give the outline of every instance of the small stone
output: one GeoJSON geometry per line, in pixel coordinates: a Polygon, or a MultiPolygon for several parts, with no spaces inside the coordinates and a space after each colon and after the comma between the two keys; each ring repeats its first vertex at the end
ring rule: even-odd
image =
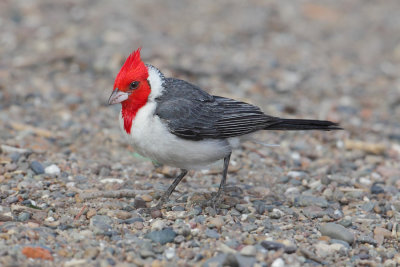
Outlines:
{"type": "Polygon", "coordinates": [[[60,174],[60,172],[61,172],[59,167],[57,165],[53,164],[45,168],[45,173],[48,174],[52,175],[55,174],[60,174]]]}
{"type": "Polygon", "coordinates": [[[94,216],[96,215],[97,211],[96,209],[89,209],[89,210],[86,214],[86,218],[89,219],[90,219],[94,216]]]}
{"type": "Polygon", "coordinates": [[[275,208],[270,214],[269,212],[269,217],[272,219],[279,219],[285,214],[280,210],[275,208]]]}
{"type": "Polygon", "coordinates": [[[347,249],[344,245],[336,243],[337,244],[327,244],[320,242],[316,244],[315,245],[316,253],[319,257],[324,258],[330,255],[335,254],[341,250],[347,250],[347,249]]]}
{"type": "Polygon", "coordinates": [[[371,187],[371,194],[379,194],[384,193],[384,189],[377,183],[374,183],[371,187]]]}
{"type": "Polygon", "coordinates": [[[134,218],[125,219],[127,220],[122,220],[121,223],[128,224],[134,224],[136,222],[144,222],[144,220],[140,217],[132,217],[134,218]]]}
{"type": "Polygon", "coordinates": [[[249,245],[244,247],[243,247],[241,251],[240,252],[242,255],[247,256],[255,256],[257,252],[257,250],[255,246],[249,245]]]}
{"type": "Polygon", "coordinates": [[[334,223],[328,223],[326,224],[321,226],[320,231],[322,235],[325,235],[330,237],[334,239],[337,239],[342,240],[350,244],[354,243],[355,238],[354,234],[344,227],[342,225],[334,223]]]}
{"type": "Polygon", "coordinates": [[[383,244],[384,239],[387,238],[391,237],[392,234],[391,231],[388,230],[384,228],[378,227],[377,226],[374,230],[374,238],[377,242],[379,245],[383,244]]]}
{"type": "Polygon", "coordinates": [[[223,243],[220,243],[218,249],[220,251],[224,253],[234,253],[234,255],[237,251],[233,249],[227,245],[223,243]]]}
{"type": "Polygon", "coordinates": [[[10,196],[6,198],[5,202],[8,204],[13,204],[19,201],[18,197],[16,196],[10,196]]]}
{"type": "Polygon", "coordinates": [[[122,210],[118,211],[115,214],[115,215],[118,219],[125,220],[126,220],[132,217],[132,213],[124,211],[120,211],[122,210]]]}
{"type": "Polygon", "coordinates": [[[205,235],[210,238],[212,238],[219,239],[220,235],[215,230],[211,229],[206,229],[205,231],[205,235]]]}
{"type": "Polygon", "coordinates": [[[296,198],[295,199],[295,205],[298,206],[302,207],[311,206],[317,206],[323,208],[324,208],[328,207],[328,203],[326,199],[322,197],[318,197],[307,195],[302,195],[296,198]]]}
{"type": "Polygon", "coordinates": [[[154,258],[155,256],[154,252],[151,251],[146,249],[142,249],[141,251],[140,249],[140,253],[139,251],[141,257],[145,259],[146,258],[154,258]]]}
{"type": "Polygon", "coordinates": [[[210,207],[206,207],[205,209],[205,213],[209,215],[210,216],[215,216],[216,214],[216,212],[214,208],[210,207]]]}
{"type": "Polygon", "coordinates": [[[90,226],[95,234],[103,234],[111,230],[112,230],[112,228],[111,224],[113,223],[112,219],[108,216],[104,215],[94,215],[90,220],[90,226]]]}
{"type": "Polygon", "coordinates": [[[94,260],[98,256],[99,252],[100,252],[98,248],[94,247],[89,247],[89,248],[85,250],[84,257],[87,258],[94,260]]]}
{"type": "Polygon", "coordinates": [[[259,227],[255,224],[251,223],[247,223],[242,226],[242,230],[246,232],[251,232],[257,229],[259,227]]]}
{"type": "Polygon", "coordinates": [[[37,161],[32,161],[30,165],[30,167],[34,172],[35,174],[39,175],[44,173],[45,171],[45,170],[42,164],[37,161]]]}
{"type": "Polygon", "coordinates": [[[147,207],[146,205],[146,201],[145,201],[140,197],[136,197],[134,200],[134,205],[135,209],[145,208],[147,207]]]}
{"type": "Polygon", "coordinates": [[[138,230],[142,230],[144,226],[143,223],[144,222],[136,221],[133,223],[133,227],[138,230]]]}
{"type": "Polygon", "coordinates": [[[324,216],[326,213],[327,212],[320,207],[316,206],[307,206],[309,207],[305,207],[302,211],[305,216],[310,219],[320,218],[324,216]]]}
{"type": "Polygon", "coordinates": [[[339,220],[339,224],[340,224],[345,227],[346,227],[346,228],[351,226],[352,224],[352,220],[350,216],[348,216],[344,217],[340,222],[339,220]]]}
{"type": "Polygon", "coordinates": [[[151,202],[153,200],[152,196],[151,196],[147,194],[146,195],[142,195],[141,198],[143,200],[146,202],[151,202]]]}
{"type": "Polygon", "coordinates": [[[153,231],[162,230],[165,226],[165,225],[164,221],[160,220],[154,220],[151,225],[151,230],[153,231]]]}
{"type": "Polygon", "coordinates": [[[377,245],[377,241],[371,237],[369,236],[360,236],[357,238],[357,242],[360,243],[365,243],[370,244],[375,246],[377,245]]]}
{"type": "Polygon", "coordinates": [[[210,218],[209,222],[208,227],[213,228],[211,227],[215,227],[219,229],[224,225],[224,221],[222,217],[223,216],[219,216],[211,218],[210,218]]]}
{"type": "Polygon", "coordinates": [[[168,247],[170,248],[167,248],[164,252],[165,257],[169,260],[173,259],[175,256],[175,249],[172,247],[168,247]]]}
{"type": "Polygon", "coordinates": [[[185,241],[185,237],[181,235],[179,235],[175,237],[174,242],[177,244],[179,244],[185,241]]]}
{"type": "Polygon", "coordinates": [[[271,265],[271,267],[284,267],[285,265],[285,263],[283,259],[281,258],[277,258],[276,261],[275,259],[271,265]]]}
{"type": "Polygon", "coordinates": [[[281,243],[273,241],[262,241],[261,244],[261,246],[268,250],[278,250],[283,248],[284,250],[285,246],[285,245],[281,243]]]}
{"type": "Polygon", "coordinates": [[[27,212],[21,212],[18,217],[18,221],[23,222],[29,220],[31,218],[31,214],[27,212]]]}
{"type": "Polygon", "coordinates": [[[159,210],[152,210],[151,213],[151,217],[154,219],[158,218],[162,218],[163,216],[161,211],[159,210]]]}
{"type": "Polygon", "coordinates": [[[103,178],[105,179],[101,179],[100,182],[101,183],[105,184],[106,183],[116,183],[121,184],[125,181],[123,179],[113,178],[103,178]]]}
{"type": "Polygon", "coordinates": [[[396,263],[396,261],[392,259],[387,259],[384,263],[384,265],[382,266],[387,267],[394,267],[398,266],[398,264],[399,262],[396,263]]]}
{"type": "Polygon", "coordinates": [[[173,242],[175,237],[176,237],[176,233],[170,228],[168,228],[161,230],[157,231],[153,231],[145,235],[146,238],[150,239],[154,242],[161,243],[159,244],[163,245],[167,243],[173,242]]]}

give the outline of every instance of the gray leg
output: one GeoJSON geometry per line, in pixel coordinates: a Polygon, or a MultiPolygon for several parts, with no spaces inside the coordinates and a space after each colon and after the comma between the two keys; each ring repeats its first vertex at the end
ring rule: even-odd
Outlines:
{"type": "Polygon", "coordinates": [[[168,200],[170,196],[175,189],[176,187],[188,172],[187,170],[183,169],[181,169],[181,173],[177,176],[173,182],[167,190],[163,195],[157,205],[157,206],[161,206],[164,202],[168,200]]]}
{"type": "Polygon", "coordinates": [[[231,154],[228,155],[228,156],[224,158],[224,166],[222,178],[219,188],[219,189],[216,195],[213,199],[214,201],[218,201],[221,195],[224,190],[226,182],[227,175],[229,163],[230,162],[230,158],[231,154]]]}

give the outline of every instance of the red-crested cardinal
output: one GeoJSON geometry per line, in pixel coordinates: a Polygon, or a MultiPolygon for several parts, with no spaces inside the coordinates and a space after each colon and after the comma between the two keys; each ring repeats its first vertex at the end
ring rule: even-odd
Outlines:
{"type": "Polygon", "coordinates": [[[158,206],[168,199],[171,194],[190,169],[200,169],[219,160],[224,159],[222,178],[218,192],[211,201],[218,201],[226,183],[227,171],[232,151],[251,133],[262,130],[323,130],[328,131],[341,129],[337,123],[321,120],[285,119],[270,116],[265,114],[256,106],[235,100],[209,94],[197,86],[185,81],[173,78],[167,78],[154,66],[143,63],[140,57],[140,48],[127,58],[115,80],[113,91],[108,101],[110,105],[120,103],[122,107],[119,117],[120,124],[122,131],[130,140],[136,152],[159,163],[180,168],[181,172],[159,201],[158,206]]]}

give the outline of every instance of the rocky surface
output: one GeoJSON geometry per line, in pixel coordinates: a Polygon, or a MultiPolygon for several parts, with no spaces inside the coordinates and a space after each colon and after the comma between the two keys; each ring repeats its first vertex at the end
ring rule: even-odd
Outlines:
{"type": "Polygon", "coordinates": [[[399,266],[400,210],[400,57],[398,1],[296,1],[201,1],[196,5],[180,1],[74,1],[16,1],[0,1],[0,265],[5,266],[220,266],[295,266],[334,265],[399,266]],[[346,131],[334,132],[267,132],[256,135],[257,142],[248,142],[233,153],[228,180],[229,187],[219,208],[202,207],[201,203],[217,191],[221,175],[218,169],[190,173],[161,211],[145,213],[144,209],[155,205],[178,171],[167,166],[155,168],[152,163],[139,157],[120,133],[117,119],[119,107],[106,105],[116,75],[125,57],[139,46],[143,46],[141,58],[161,69],[166,75],[187,79],[214,94],[232,97],[259,105],[266,113],[277,116],[326,119],[340,122],[346,131]],[[277,147],[262,146],[259,142],[281,145],[277,147]]]}

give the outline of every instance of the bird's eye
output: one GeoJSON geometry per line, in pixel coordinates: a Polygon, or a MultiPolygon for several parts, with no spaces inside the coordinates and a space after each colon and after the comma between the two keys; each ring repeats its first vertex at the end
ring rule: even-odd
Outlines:
{"type": "Polygon", "coordinates": [[[130,83],[129,88],[130,90],[134,90],[137,89],[138,85],[139,87],[139,82],[137,81],[133,81],[135,82],[130,83]]]}

